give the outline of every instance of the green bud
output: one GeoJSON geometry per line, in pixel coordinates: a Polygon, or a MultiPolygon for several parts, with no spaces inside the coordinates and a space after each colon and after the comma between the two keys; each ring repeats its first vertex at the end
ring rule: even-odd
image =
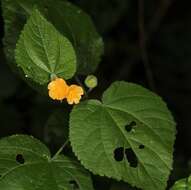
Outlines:
{"type": "Polygon", "coordinates": [[[96,87],[98,83],[97,77],[93,75],[88,75],[85,80],[85,84],[88,88],[92,88],[91,89],[96,87]]]}

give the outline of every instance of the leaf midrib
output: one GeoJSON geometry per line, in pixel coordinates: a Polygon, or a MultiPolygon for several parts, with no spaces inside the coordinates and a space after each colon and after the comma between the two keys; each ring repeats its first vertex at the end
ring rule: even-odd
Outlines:
{"type": "Polygon", "coordinates": [[[24,164],[20,164],[10,169],[3,174],[1,174],[1,176],[0,180],[1,180],[10,173],[15,170],[22,167],[30,165],[41,164],[41,163],[44,164],[44,161],[40,161],[36,162],[28,162],[24,164]]]}
{"type": "Polygon", "coordinates": [[[151,180],[152,181],[154,186],[157,188],[158,188],[157,184],[155,182],[152,177],[151,177],[149,173],[145,167],[144,164],[141,159],[137,154],[133,147],[132,143],[129,141],[123,131],[123,129],[122,131],[120,125],[119,127],[116,121],[114,119],[110,112],[109,113],[107,109],[106,109],[108,114],[109,114],[112,119],[117,127],[118,127],[123,134],[126,140],[129,144],[130,146],[133,150],[137,157],[138,158],[139,158],[140,163],[144,169],[148,176],[151,180]]]}
{"type": "MultiPolygon", "coordinates": [[[[33,22],[33,19],[35,18],[31,19],[31,24],[35,26],[34,27],[38,28],[37,29],[38,34],[39,32],[39,38],[41,41],[42,47],[45,53],[45,56],[48,63],[47,66],[45,63],[44,66],[45,64],[48,70],[49,70],[50,73],[51,69],[50,67],[51,63],[51,60],[50,62],[49,57],[46,45],[44,41],[43,34],[42,36],[41,28],[38,26],[40,25],[35,23],[39,23],[37,21],[33,22]]],[[[52,30],[52,26],[51,24],[49,25],[45,19],[40,15],[40,18],[38,19],[43,20],[44,23],[46,23],[44,26],[45,30],[47,28],[47,24],[48,26],[50,29],[51,30],[52,30]]]]}
{"type": "MultiPolygon", "coordinates": [[[[16,146],[7,146],[5,147],[0,147],[1,150],[6,149],[4,150],[11,149],[15,149],[13,150],[17,149],[25,151],[30,152],[35,155],[38,156],[38,157],[43,159],[44,160],[48,160],[44,157],[42,156],[44,155],[39,155],[39,154],[30,149],[25,148],[16,146]]],[[[46,156],[49,157],[50,157],[50,155],[47,151],[46,153],[46,156]]]]}
{"type": "Polygon", "coordinates": [[[112,109],[116,111],[116,110],[127,113],[128,114],[132,117],[136,119],[141,122],[151,130],[155,136],[156,136],[160,139],[161,143],[164,147],[166,150],[167,148],[167,147],[164,143],[162,138],[153,130],[151,126],[144,122],[141,118],[136,116],[137,115],[133,115],[135,114],[126,110],[120,109],[109,105],[105,105],[106,108],[112,109]]]}

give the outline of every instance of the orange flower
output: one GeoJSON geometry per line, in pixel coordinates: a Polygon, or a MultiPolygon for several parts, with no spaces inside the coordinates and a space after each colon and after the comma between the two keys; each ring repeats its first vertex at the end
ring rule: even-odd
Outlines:
{"type": "Polygon", "coordinates": [[[56,79],[52,81],[48,84],[49,96],[54,100],[60,100],[60,101],[64,99],[64,97],[65,99],[68,93],[69,87],[66,83],[64,79],[60,78],[56,78],[56,79]]]}
{"type": "Polygon", "coordinates": [[[67,96],[66,96],[68,104],[78,104],[80,101],[81,97],[84,93],[83,88],[77,85],[71,85],[69,88],[67,96]]]}

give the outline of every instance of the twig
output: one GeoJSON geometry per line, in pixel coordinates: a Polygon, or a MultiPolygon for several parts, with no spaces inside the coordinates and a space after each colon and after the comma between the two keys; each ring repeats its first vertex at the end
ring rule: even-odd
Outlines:
{"type": "Polygon", "coordinates": [[[147,48],[146,39],[147,39],[144,26],[144,0],[139,0],[138,6],[138,17],[139,33],[139,42],[141,53],[142,60],[145,68],[146,74],[147,79],[150,87],[152,90],[156,92],[155,84],[154,82],[153,75],[152,71],[150,67],[149,60],[147,52],[147,48]]]}

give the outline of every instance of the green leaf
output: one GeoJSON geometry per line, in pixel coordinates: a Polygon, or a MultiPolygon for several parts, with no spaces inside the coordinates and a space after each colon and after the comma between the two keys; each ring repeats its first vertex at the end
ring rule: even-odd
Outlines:
{"type": "Polygon", "coordinates": [[[171,189],[172,190],[191,190],[191,175],[190,177],[182,179],[177,181],[171,189]]]}
{"type": "Polygon", "coordinates": [[[70,139],[73,150],[83,165],[93,173],[114,178],[118,180],[123,180],[134,186],[147,190],[152,190],[154,189],[161,190],[165,189],[168,177],[172,168],[173,146],[175,138],[175,123],[165,104],[160,97],[140,86],[131,83],[123,82],[114,82],[104,94],[101,102],[96,100],[90,100],[75,106],[70,116],[70,139]]]}
{"type": "Polygon", "coordinates": [[[77,66],[78,64],[77,72],[80,74],[87,74],[91,73],[95,71],[100,61],[101,56],[103,53],[103,42],[101,37],[97,32],[93,23],[91,19],[87,14],[77,7],[68,2],[57,0],[54,1],[50,0],[45,0],[41,1],[35,0],[13,0],[2,0],[3,10],[3,15],[5,23],[5,34],[4,43],[6,47],[6,53],[8,58],[10,62],[14,63],[13,55],[13,51],[20,32],[22,28],[26,21],[26,17],[30,14],[33,7],[36,6],[45,13],[46,17],[57,29],[61,33],[69,39],[72,43],[76,51],[77,57],[77,66]]]}
{"type": "Polygon", "coordinates": [[[73,45],[76,51],[77,56],[78,72],[80,74],[89,74],[95,71],[100,61],[101,56],[103,53],[103,43],[102,39],[99,34],[98,34],[94,25],[92,22],[91,18],[83,11],[76,6],[72,5],[71,3],[67,2],[58,1],[53,7],[50,2],[47,7],[48,9],[48,19],[54,24],[57,29],[67,37],[69,38],[73,45]],[[57,14],[54,13],[56,12],[57,14]]]}
{"type": "Polygon", "coordinates": [[[74,186],[78,186],[80,190],[93,190],[93,189],[89,175],[77,162],[70,159],[66,157],[61,155],[53,159],[50,157],[50,153],[46,146],[36,139],[29,136],[20,135],[16,135],[7,138],[3,138],[0,142],[0,189],[7,190],[32,190],[36,189],[43,190],[61,190],[65,189],[69,190],[73,190],[74,186]]]}
{"type": "Polygon", "coordinates": [[[49,83],[51,75],[55,75],[62,78],[66,79],[70,79],[74,75],[76,68],[76,59],[75,52],[70,41],[59,33],[52,24],[49,23],[41,14],[37,9],[34,9],[28,21],[24,28],[17,44],[16,51],[16,62],[23,70],[26,76],[27,76],[36,82],[42,84],[49,83]]]}

